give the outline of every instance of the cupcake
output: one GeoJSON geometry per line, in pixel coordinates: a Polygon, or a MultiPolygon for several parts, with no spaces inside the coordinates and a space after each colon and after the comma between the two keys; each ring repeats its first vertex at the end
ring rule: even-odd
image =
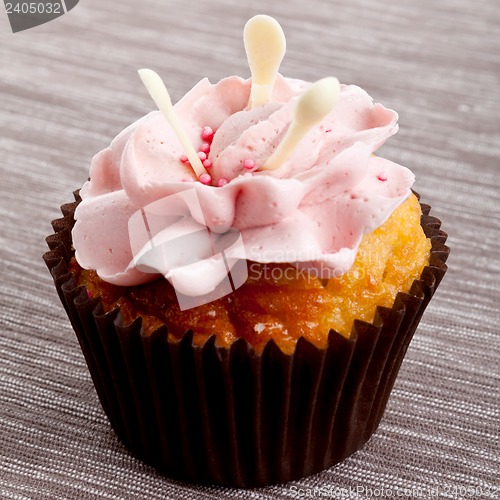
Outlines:
{"type": "Polygon", "coordinates": [[[123,131],[91,163],[89,180],[75,194],[75,202],[62,206],[63,218],[53,221],[54,234],[46,238],[50,251],[43,256],[77,336],[102,405],[116,433],[133,454],[172,477],[193,482],[249,487],[280,483],[318,472],[338,463],[363,446],[378,427],[402,360],[421,317],[446,270],[446,235],[412,189],[414,176],[407,168],[373,154],[397,129],[397,113],[375,103],[359,86],[341,85],[331,77],[311,83],[284,77],[277,72],[285,50],[284,34],[275,19],[256,15],[245,26],[244,39],[252,76],[247,80],[234,76],[213,84],[204,78],[173,107],[166,89],[156,73],[143,69],[139,74],[158,107],[123,131]]]}

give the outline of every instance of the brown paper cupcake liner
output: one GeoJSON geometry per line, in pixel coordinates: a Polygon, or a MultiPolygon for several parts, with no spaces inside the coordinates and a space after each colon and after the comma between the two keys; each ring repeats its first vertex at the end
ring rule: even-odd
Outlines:
{"type": "Polygon", "coordinates": [[[136,456],[174,478],[199,483],[210,483],[240,487],[253,487],[285,482],[321,471],[341,461],[364,445],[377,428],[380,421],[402,361],[417,325],[428,303],[447,269],[445,263],[449,250],[445,245],[447,235],[440,229],[440,221],[429,214],[430,207],[423,205],[422,225],[432,244],[429,264],[413,284],[409,293],[399,293],[392,308],[379,307],[373,324],[355,320],[350,340],[331,330],[326,349],[319,349],[304,339],[299,340],[293,355],[286,355],[271,340],[261,354],[257,354],[244,339],[237,340],[229,349],[217,347],[213,336],[202,346],[192,345],[192,332],[188,331],[178,343],[169,339],[167,327],[162,327],[149,336],[144,336],[140,318],[129,325],[124,324],[119,309],[105,313],[99,298],[89,299],[84,287],[78,286],[67,265],[73,254],[71,232],[74,223],[73,214],[80,197],[75,193],[76,202],[61,207],[64,217],[53,221],[54,234],[46,238],[50,250],[43,257],[53,277],[59,295],[78,338],[101,403],[117,435],[136,456]]]}

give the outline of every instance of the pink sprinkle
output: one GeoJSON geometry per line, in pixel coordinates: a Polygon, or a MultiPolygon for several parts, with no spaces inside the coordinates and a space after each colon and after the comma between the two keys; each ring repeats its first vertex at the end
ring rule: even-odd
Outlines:
{"type": "Polygon", "coordinates": [[[327,129],[329,130],[325,130],[325,133],[329,133],[332,132],[332,129],[327,129]]]}
{"type": "Polygon", "coordinates": [[[91,293],[88,289],[87,291],[87,295],[90,300],[93,296],[92,291],[91,293]]]}
{"type": "Polygon", "coordinates": [[[386,173],[384,172],[380,172],[377,177],[379,181],[383,182],[387,181],[388,178],[386,173]]]}
{"type": "Polygon", "coordinates": [[[206,153],[205,153],[201,151],[199,152],[198,153],[198,157],[199,157],[201,161],[203,161],[207,159],[207,157],[206,153]]]}
{"type": "Polygon", "coordinates": [[[204,141],[211,142],[213,138],[214,134],[212,128],[207,126],[208,127],[203,127],[201,136],[204,141]]]}
{"type": "Polygon", "coordinates": [[[212,166],[212,161],[208,159],[205,159],[203,162],[203,166],[206,168],[211,168],[212,166]]]}
{"type": "Polygon", "coordinates": [[[228,184],[229,181],[225,178],[220,178],[217,182],[217,186],[220,187],[224,186],[224,185],[228,184]]]}
{"type": "Polygon", "coordinates": [[[188,158],[187,155],[184,154],[180,156],[180,161],[184,163],[188,162],[188,158]]]}
{"type": "Polygon", "coordinates": [[[207,141],[200,146],[200,151],[205,153],[208,154],[210,150],[211,147],[209,143],[207,141]]]}
{"type": "Polygon", "coordinates": [[[211,183],[212,179],[209,173],[202,173],[199,177],[200,182],[203,184],[207,185],[211,183]]]}
{"type": "Polygon", "coordinates": [[[244,168],[248,170],[250,170],[254,168],[255,166],[255,161],[252,159],[246,159],[243,163],[244,168]]]}

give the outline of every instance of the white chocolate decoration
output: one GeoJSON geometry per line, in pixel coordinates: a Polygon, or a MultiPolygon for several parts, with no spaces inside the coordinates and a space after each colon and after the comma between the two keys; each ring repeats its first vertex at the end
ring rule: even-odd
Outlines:
{"type": "Polygon", "coordinates": [[[148,69],[137,70],[142,81],[158,108],[168,121],[180,142],[185,152],[190,164],[199,179],[209,175],[203,165],[199,157],[197,152],[179,121],[173,107],[170,96],[166,87],[160,76],[152,70],[148,69]]]}
{"type": "Polygon", "coordinates": [[[280,24],[272,17],[264,15],[257,15],[250,19],[246,24],[244,30],[244,43],[252,78],[251,93],[249,103],[249,108],[253,108],[264,104],[270,101],[278,71],[286,50],[286,39],[280,24]]]}
{"type": "Polygon", "coordinates": [[[301,140],[313,126],[318,123],[331,112],[338,100],[340,95],[340,85],[338,80],[333,77],[327,77],[316,82],[300,96],[295,107],[293,119],[282,141],[262,168],[262,170],[273,170],[279,168],[291,155],[301,140]]]}

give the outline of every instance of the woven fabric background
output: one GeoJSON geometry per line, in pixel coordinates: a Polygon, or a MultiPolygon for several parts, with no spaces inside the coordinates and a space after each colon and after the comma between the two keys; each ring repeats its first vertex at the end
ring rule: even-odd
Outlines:
{"type": "Polygon", "coordinates": [[[455,498],[500,497],[500,283],[500,4],[495,0],[397,0],[306,1],[168,0],[82,0],[71,12],[46,25],[13,35],[4,8],[0,5],[0,434],[0,499],[115,499],[294,498],[299,496],[369,498],[401,494],[455,498]],[[275,16],[284,27],[289,48],[281,69],[284,74],[313,81],[329,74],[364,87],[377,101],[400,112],[400,132],[382,148],[381,154],[412,169],[417,179],[415,186],[449,234],[450,268],[423,319],[408,352],[380,428],[365,447],[337,467],[295,483],[248,491],[195,486],[170,480],[132,457],[116,438],[100,406],[75,337],[41,258],[52,219],[59,216],[58,208],[87,177],[90,158],[127,125],[154,108],[135,71],[143,66],[156,69],[164,78],[175,102],[204,75],[215,81],[230,74],[249,76],[242,40],[242,29],[247,19],[258,12],[275,16]]]}

